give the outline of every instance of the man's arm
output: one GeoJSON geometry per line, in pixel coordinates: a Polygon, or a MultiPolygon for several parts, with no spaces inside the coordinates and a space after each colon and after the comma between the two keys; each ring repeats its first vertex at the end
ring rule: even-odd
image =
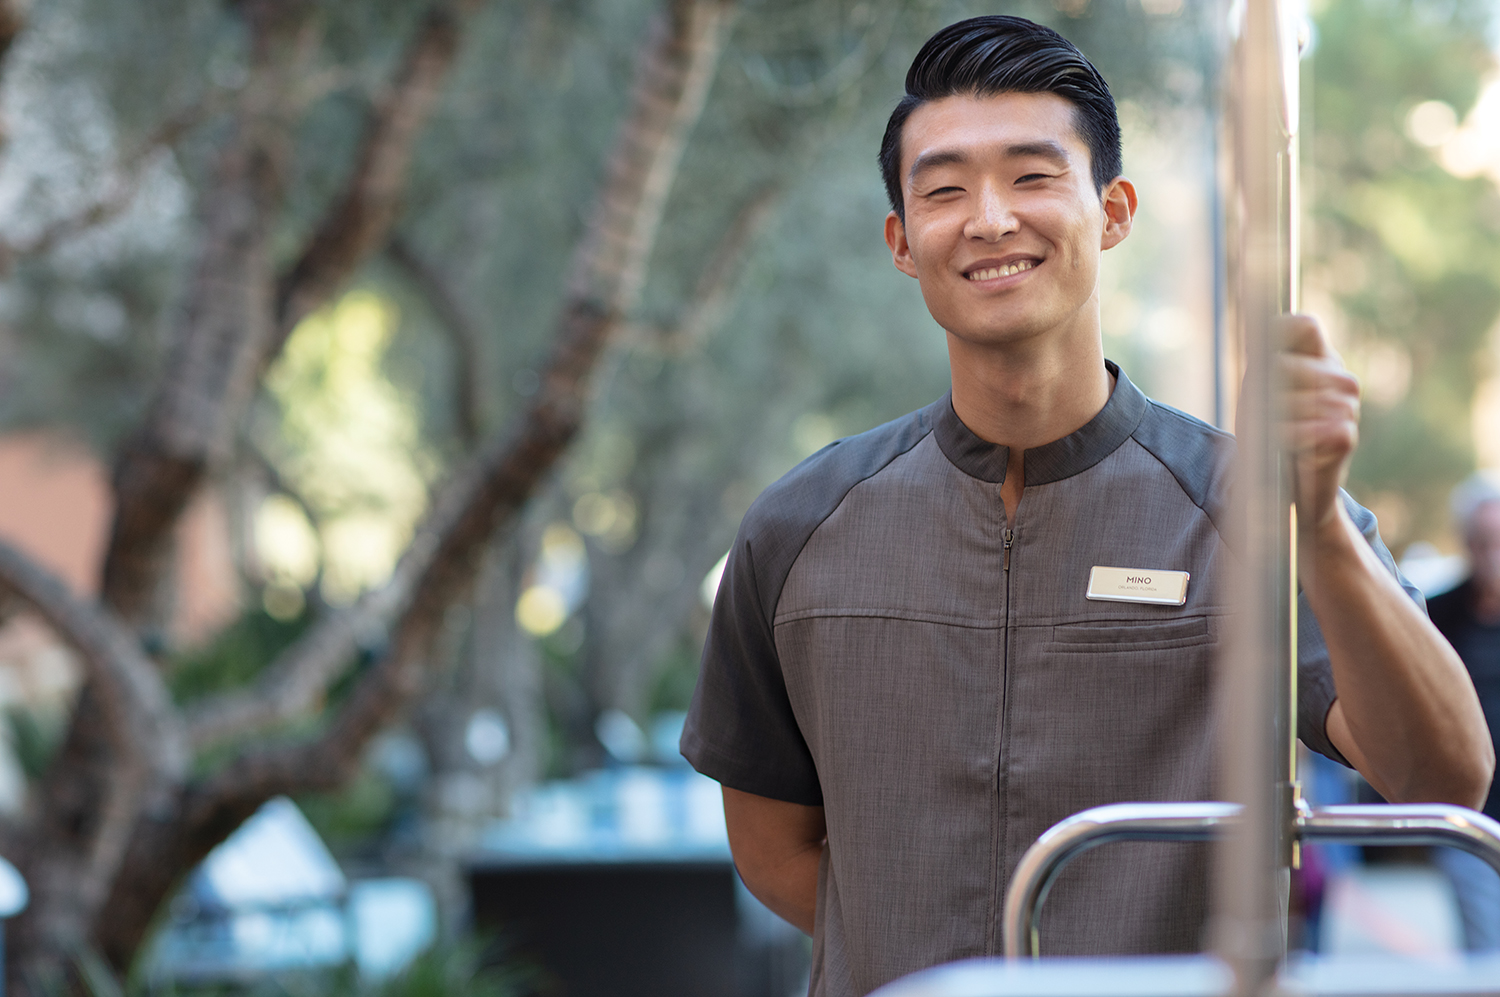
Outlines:
{"type": "Polygon", "coordinates": [[[722,791],[731,852],[737,869],[748,890],[774,912],[809,935],[814,933],[818,869],[826,834],[823,808],[800,805],[738,791],[725,786],[722,791]]]}
{"type": "Polygon", "coordinates": [[[1346,371],[1314,318],[1296,315],[1289,320],[1288,351],[1283,355],[1290,405],[1289,443],[1296,456],[1299,579],[1327,642],[1337,696],[1326,719],[1328,738],[1388,802],[1447,802],[1478,808],[1486,798],[1495,763],[1492,743],[1473,685],[1458,655],[1388,573],[1346,513],[1338,493],[1358,439],[1358,382],[1346,371]]]}

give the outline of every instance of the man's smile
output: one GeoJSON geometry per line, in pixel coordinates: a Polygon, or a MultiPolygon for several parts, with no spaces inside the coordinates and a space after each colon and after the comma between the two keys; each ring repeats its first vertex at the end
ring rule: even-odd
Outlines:
{"type": "Polygon", "coordinates": [[[1015,275],[1032,269],[1041,264],[1042,260],[1032,257],[1022,257],[1002,260],[984,260],[965,270],[964,275],[970,282],[985,282],[1015,275]]]}

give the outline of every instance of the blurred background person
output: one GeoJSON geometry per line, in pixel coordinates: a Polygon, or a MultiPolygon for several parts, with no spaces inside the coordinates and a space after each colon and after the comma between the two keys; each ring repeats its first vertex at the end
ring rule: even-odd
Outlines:
{"type": "MultiPolygon", "coordinates": [[[[1480,471],[1464,481],[1452,493],[1453,522],[1467,546],[1470,573],[1457,586],[1428,600],[1430,618],[1456,649],[1471,674],[1493,736],[1500,718],[1500,482],[1495,472],[1480,471]]],[[[1481,859],[1456,849],[1435,849],[1434,859],[1452,880],[1461,916],[1465,948],[1470,951],[1500,951],[1500,875],[1481,859]]],[[[1487,815],[1500,820],[1500,797],[1492,787],[1483,809],[1487,815]]]]}

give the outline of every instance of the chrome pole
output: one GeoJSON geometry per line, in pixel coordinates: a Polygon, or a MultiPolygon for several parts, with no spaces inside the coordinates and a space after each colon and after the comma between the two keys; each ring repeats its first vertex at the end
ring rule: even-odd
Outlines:
{"type": "Polygon", "coordinates": [[[1259,995],[1269,988],[1284,953],[1287,886],[1294,838],[1293,711],[1295,559],[1292,554],[1292,504],[1277,435],[1284,405],[1276,366],[1278,319],[1289,310],[1295,289],[1296,256],[1290,221],[1296,210],[1293,185],[1297,95],[1296,36],[1288,37],[1285,5],[1277,0],[1246,0],[1231,13],[1230,125],[1232,178],[1226,198],[1233,245],[1229,281],[1232,323],[1243,352],[1245,374],[1237,418],[1238,564],[1228,581],[1238,609],[1219,684],[1221,795],[1243,808],[1243,815],[1215,852],[1217,888],[1213,930],[1214,949],[1233,970],[1237,995],[1259,995]]]}

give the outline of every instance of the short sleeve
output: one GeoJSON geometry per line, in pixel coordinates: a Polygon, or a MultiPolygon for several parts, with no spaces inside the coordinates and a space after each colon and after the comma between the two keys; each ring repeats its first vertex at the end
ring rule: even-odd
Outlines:
{"type": "Polygon", "coordinates": [[[748,518],[731,550],[714,604],[698,680],[681,741],[681,751],[695,769],[728,787],[761,796],[809,806],[822,806],[822,792],[814,762],[793,713],[775,646],[767,603],[774,609],[775,600],[756,573],[754,533],[748,518]]]}
{"type": "MultiPolygon", "coordinates": [[[[1337,696],[1326,641],[1304,593],[1300,593],[1298,603],[1298,737],[1311,749],[1347,766],[1348,762],[1328,738],[1325,724],[1328,713],[1337,696]]],[[[1390,551],[1380,538],[1375,515],[1357,503],[1346,492],[1340,492],[1346,511],[1384,567],[1401,585],[1403,589],[1425,614],[1426,606],[1422,593],[1401,574],[1390,551]]]]}

